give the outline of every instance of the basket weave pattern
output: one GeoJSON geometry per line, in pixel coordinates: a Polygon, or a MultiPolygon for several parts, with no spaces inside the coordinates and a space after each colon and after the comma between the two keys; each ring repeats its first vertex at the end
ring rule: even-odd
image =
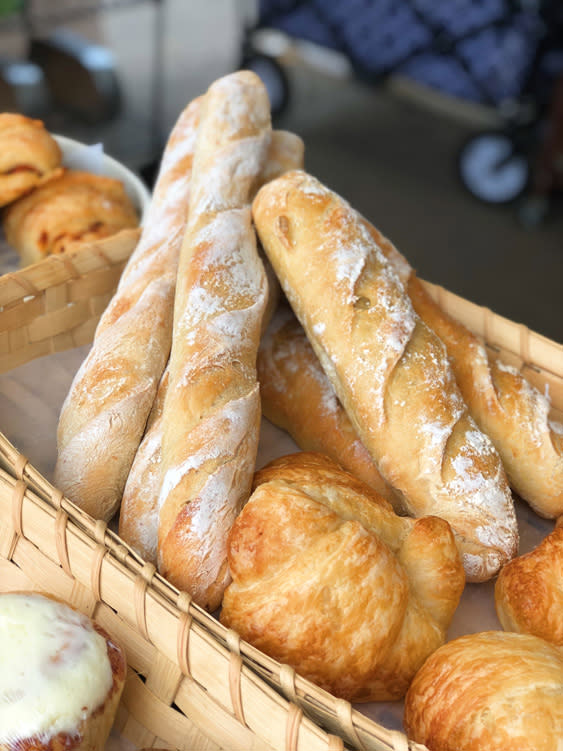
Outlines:
{"type": "MultiPolygon", "coordinates": [[[[346,701],[338,700],[244,642],[162,578],[101,521],[95,521],[69,501],[40,474],[0,432],[0,591],[31,589],[53,593],[96,620],[126,648],[129,673],[115,728],[137,747],[163,747],[212,751],[226,749],[265,751],[337,751],[345,747],[370,751],[422,751],[424,747],[408,741],[402,733],[388,730],[359,713],[346,701]]],[[[43,262],[40,273],[33,267],[0,278],[0,373],[37,357],[91,341],[98,318],[113,292],[138,235],[122,233],[122,238],[103,242],[87,256],[43,262]]],[[[548,389],[557,416],[563,415],[563,347],[437,286],[426,285],[443,308],[485,339],[492,352],[521,370],[542,391],[548,389]]]]}

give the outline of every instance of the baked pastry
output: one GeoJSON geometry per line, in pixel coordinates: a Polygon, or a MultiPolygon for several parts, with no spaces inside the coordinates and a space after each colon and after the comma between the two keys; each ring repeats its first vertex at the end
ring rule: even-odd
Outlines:
{"type": "Polygon", "coordinates": [[[84,243],[96,241],[114,234],[123,229],[135,227],[140,223],[137,213],[121,182],[111,178],[73,170],[67,170],[59,176],[55,177],[12,204],[4,211],[3,224],[7,242],[20,254],[23,267],[39,261],[48,255],[72,251],[84,243]]]}
{"type": "Polygon", "coordinates": [[[0,594],[0,732],[0,747],[3,751],[71,749],[78,751],[103,751],[115,716],[126,678],[126,659],[123,650],[99,625],[64,603],[41,594],[20,592],[0,594]]]}
{"type": "Polygon", "coordinates": [[[57,434],[57,461],[55,469],[55,484],[74,502],[95,518],[109,520],[118,509],[132,461],[139,446],[170,351],[174,294],[176,281],[177,259],[187,219],[192,162],[200,111],[200,100],[196,99],[187,106],[173,128],[164,152],[158,177],[139,241],[128,261],[114,295],[99,321],[91,349],[75,376],[61,410],[57,434]]]}
{"type": "MultiPolygon", "coordinates": [[[[158,505],[161,477],[162,414],[168,382],[168,369],[166,369],[160,383],[143,438],[134,458],[124,489],[119,518],[119,536],[130,544],[144,559],[157,566],[158,505]]],[[[261,183],[280,175],[286,170],[302,166],[303,158],[303,143],[300,138],[286,131],[273,130],[267,160],[260,177],[261,183]]],[[[268,286],[268,300],[262,323],[262,328],[270,317],[277,302],[278,284],[269,266],[267,270],[268,286]]]]}
{"type": "Polygon", "coordinates": [[[552,417],[549,397],[530,384],[518,370],[493,357],[480,338],[442,310],[426,289],[404,257],[374,226],[364,220],[365,227],[392,265],[404,284],[416,312],[445,344],[456,379],[470,413],[483,432],[491,438],[501,458],[511,487],[523,499],[541,516],[553,518],[563,514],[563,425],[552,417]]]}
{"type": "Polygon", "coordinates": [[[402,698],[415,672],[429,655],[444,642],[445,634],[464,587],[465,575],[449,524],[434,516],[416,520],[396,515],[387,501],[322,454],[303,452],[277,459],[256,474],[253,493],[234,524],[229,537],[228,556],[233,582],[226,588],[220,618],[223,624],[236,630],[248,642],[280,662],[293,666],[299,673],[339,697],[354,701],[392,700],[402,698]]]}
{"type": "Polygon", "coordinates": [[[311,176],[295,170],[263,186],[253,204],[253,216],[259,237],[292,307],[359,436],[387,482],[403,495],[401,501],[412,516],[434,514],[448,520],[460,546],[468,581],[482,581],[490,578],[517,553],[518,533],[511,491],[499,456],[490,439],[480,431],[469,414],[454,377],[444,345],[434,332],[418,317],[397,274],[367,230],[363,219],[342,199],[311,176]]]}
{"type": "Polygon", "coordinates": [[[532,634],[563,647],[563,516],[555,529],[543,539],[539,545],[527,554],[517,557],[503,567],[495,584],[495,602],[497,614],[504,630],[532,634]]]}
{"type": "Polygon", "coordinates": [[[405,699],[404,725],[408,738],[425,745],[431,751],[505,751],[512,748],[521,751],[558,751],[563,737],[563,650],[534,636],[496,631],[489,631],[464,636],[447,643],[429,657],[412,682],[405,699]]]}
{"type": "Polygon", "coordinates": [[[159,499],[158,568],[177,588],[189,591],[195,602],[211,611],[218,607],[229,578],[226,556],[226,537],[249,492],[256,459],[261,412],[256,369],[256,358],[268,291],[264,267],[258,255],[255,234],[251,223],[250,200],[266,160],[271,136],[270,110],[267,90],[257,75],[249,71],[240,71],[216,80],[206,92],[195,153],[188,222],[179,259],[168,389],[164,403],[162,449],[162,481],[159,499]]]}
{"type": "Polygon", "coordinates": [[[0,113],[0,207],[5,206],[24,195],[52,176],[60,166],[62,157],[60,148],[56,141],[45,128],[42,121],[14,113],[0,113]]]}
{"type": "Polygon", "coordinates": [[[393,490],[381,475],[369,453],[362,444],[310,344],[303,329],[288,305],[282,304],[278,308],[260,343],[257,364],[263,415],[270,421],[290,434],[293,439],[302,450],[323,453],[336,461],[346,470],[368,484],[378,493],[388,500],[400,501],[395,495],[393,490]]]}

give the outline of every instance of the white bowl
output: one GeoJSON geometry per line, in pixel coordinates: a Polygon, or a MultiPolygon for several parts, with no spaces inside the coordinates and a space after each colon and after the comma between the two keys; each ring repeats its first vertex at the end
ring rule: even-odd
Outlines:
{"type": "Polygon", "coordinates": [[[104,153],[101,144],[90,146],[61,135],[53,135],[55,139],[61,148],[64,166],[106,176],[120,180],[123,184],[126,191],[139,213],[141,225],[146,214],[151,198],[150,192],[143,182],[135,173],[115,159],[104,153]]]}

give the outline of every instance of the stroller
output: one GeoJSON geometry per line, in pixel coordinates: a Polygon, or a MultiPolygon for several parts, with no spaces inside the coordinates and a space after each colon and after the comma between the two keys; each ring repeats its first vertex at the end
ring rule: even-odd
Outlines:
{"type": "Polygon", "coordinates": [[[344,55],[357,79],[372,85],[382,85],[391,77],[399,75],[460,102],[469,102],[495,112],[499,127],[476,132],[459,150],[457,165],[462,184],[474,197],[491,204],[504,204],[520,198],[531,185],[532,193],[521,208],[521,218],[528,224],[539,223],[547,210],[548,195],[558,184],[559,148],[563,149],[551,132],[560,129],[558,118],[563,116],[563,105],[558,103],[559,79],[563,80],[563,5],[557,0],[409,0],[260,0],[257,23],[246,34],[242,66],[253,69],[263,78],[269,91],[274,115],[283,112],[291,98],[289,79],[273,55],[265,54],[253,41],[259,29],[273,29],[297,40],[303,40],[344,55]],[[551,133],[548,147],[543,141],[547,130],[551,133]],[[533,174],[534,170],[543,174],[543,180],[533,174]]]}

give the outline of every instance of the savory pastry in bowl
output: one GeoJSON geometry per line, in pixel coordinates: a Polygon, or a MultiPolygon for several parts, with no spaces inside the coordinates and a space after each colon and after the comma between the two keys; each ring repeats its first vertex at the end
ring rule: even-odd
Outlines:
{"type": "Polygon", "coordinates": [[[447,643],[430,656],[413,680],[406,696],[404,722],[408,737],[434,751],[503,751],[510,749],[521,751],[558,751],[563,735],[563,650],[535,636],[497,631],[489,631],[464,636],[447,643]]]}
{"type": "Polygon", "coordinates": [[[7,242],[20,254],[23,267],[39,261],[48,255],[70,251],[84,243],[100,240],[126,228],[136,227],[139,222],[139,217],[121,181],[111,178],[81,171],[67,170],[9,206],[4,211],[3,223],[7,242]]]}
{"type": "Polygon", "coordinates": [[[0,113],[0,207],[8,204],[27,193],[53,174],[61,163],[61,150],[55,139],[46,130],[42,121],[14,113],[0,113]]]}
{"type": "Polygon", "coordinates": [[[36,592],[0,593],[0,746],[1,750],[30,749],[37,751],[67,749],[74,751],[102,751],[111,729],[126,677],[126,662],[124,652],[102,628],[85,616],[64,603],[36,592]]]}
{"type": "Polygon", "coordinates": [[[274,461],[256,474],[253,493],[234,524],[228,542],[228,559],[233,581],[225,592],[220,621],[237,631],[247,641],[280,662],[290,664],[297,672],[337,696],[353,701],[393,700],[403,697],[411,679],[428,655],[441,645],[465,584],[464,568],[451,529],[446,521],[432,516],[415,519],[397,516],[388,502],[323,454],[301,452],[274,461]]]}

